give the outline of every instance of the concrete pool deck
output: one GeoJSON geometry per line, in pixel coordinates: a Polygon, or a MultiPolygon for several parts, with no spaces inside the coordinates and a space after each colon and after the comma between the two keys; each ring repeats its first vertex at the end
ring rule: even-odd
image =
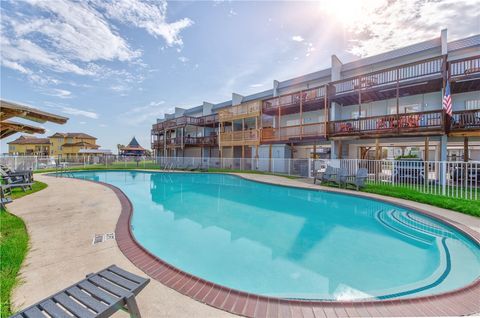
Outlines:
{"type": "MultiPolygon", "coordinates": [[[[83,278],[85,274],[97,271],[113,263],[140,275],[146,275],[128,260],[119,248],[116,241],[111,240],[95,245],[91,244],[94,234],[113,232],[122,211],[122,204],[114,190],[100,184],[74,179],[67,179],[36,175],[36,179],[50,185],[47,189],[18,200],[9,205],[9,211],[23,218],[29,231],[31,248],[21,270],[21,276],[24,282],[14,290],[13,303],[16,308],[24,308],[83,278]]],[[[362,311],[353,307],[344,309],[329,307],[319,311],[306,306],[298,308],[294,306],[286,307],[287,311],[282,314],[278,311],[275,316],[342,316],[412,316],[451,315],[480,312],[480,302],[471,304],[471,296],[457,294],[447,302],[443,299],[431,300],[432,305],[438,305],[439,313],[432,312],[422,304],[414,303],[392,306],[399,310],[388,309],[383,304],[383,310],[374,309],[365,305],[362,311]],[[469,312],[455,310],[466,302],[469,312]]],[[[152,281],[137,298],[143,317],[227,317],[233,315],[203,304],[168,287],[153,278],[152,281]]],[[[478,234],[480,233],[480,219],[467,215],[399,199],[388,200],[403,205],[408,204],[412,206],[449,219],[456,223],[465,225],[478,234]]],[[[331,189],[281,177],[265,175],[245,174],[237,174],[242,177],[258,181],[306,188],[331,190],[331,189]]],[[[245,315],[270,316],[269,306],[258,301],[258,305],[247,312],[247,306],[241,311],[233,311],[245,315]]],[[[116,317],[125,317],[125,313],[117,313],[116,317]]],[[[376,198],[386,198],[381,196],[367,195],[376,198]]]]}

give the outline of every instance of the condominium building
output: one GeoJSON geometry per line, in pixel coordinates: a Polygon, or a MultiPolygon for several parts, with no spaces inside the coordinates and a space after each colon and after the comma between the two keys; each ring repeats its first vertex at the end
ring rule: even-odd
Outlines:
{"type": "Polygon", "coordinates": [[[331,59],[331,67],[326,69],[281,82],[274,80],[272,89],[246,96],[233,93],[231,100],[217,104],[206,103],[189,109],[176,108],[174,113],[157,120],[152,129],[152,145],[155,155],[173,157],[273,158],[352,158],[373,159],[394,158],[404,155],[416,156],[427,160],[480,160],[480,35],[447,42],[447,30],[442,30],[440,37],[388,52],[343,64],[334,54],[331,59]],[[453,106],[452,117],[445,113],[442,102],[447,81],[450,87],[453,106]]]}

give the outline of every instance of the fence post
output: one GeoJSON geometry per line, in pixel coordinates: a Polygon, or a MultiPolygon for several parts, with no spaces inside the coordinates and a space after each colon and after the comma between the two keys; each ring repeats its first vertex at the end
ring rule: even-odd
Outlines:
{"type": "Polygon", "coordinates": [[[312,158],[308,158],[308,178],[312,178],[312,160],[313,160],[312,158]]]}
{"type": "Polygon", "coordinates": [[[38,170],[38,156],[35,156],[35,161],[34,170],[38,170]]]}
{"type": "Polygon", "coordinates": [[[446,167],[446,163],[447,162],[443,161],[439,164],[441,164],[441,181],[442,191],[442,195],[445,195],[446,193],[446,171],[447,171],[446,167]]]}
{"type": "Polygon", "coordinates": [[[83,159],[83,165],[85,169],[86,167],[86,159],[85,161],[86,157],[84,154],[83,159]]]}
{"type": "Polygon", "coordinates": [[[15,156],[14,159],[14,170],[17,170],[17,156],[15,156]]]}

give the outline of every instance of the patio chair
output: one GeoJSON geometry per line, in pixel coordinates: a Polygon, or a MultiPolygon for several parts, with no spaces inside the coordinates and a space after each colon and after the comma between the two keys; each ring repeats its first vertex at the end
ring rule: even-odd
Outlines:
{"type": "Polygon", "coordinates": [[[136,302],[135,297],[151,280],[133,274],[120,268],[115,265],[112,265],[98,273],[86,275],[86,279],[82,280],[51,296],[25,309],[10,318],[36,318],[59,317],[100,318],[110,317],[120,309],[124,310],[130,314],[130,317],[140,318],[141,316],[136,302]]]}
{"type": "Polygon", "coordinates": [[[334,170],[334,168],[328,165],[327,166],[323,172],[319,170],[314,171],[314,179],[313,183],[316,184],[316,179],[320,180],[320,183],[328,182],[332,181],[335,173],[334,170]]]}
{"type": "Polygon", "coordinates": [[[21,180],[24,182],[33,182],[33,172],[30,170],[24,170],[20,171],[20,170],[15,171],[4,165],[0,165],[0,174],[2,178],[2,179],[8,177],[12,178],[15,181],[21,180]]]}
{"type": "Polygon", "coordinates": [[[3,176],[2,174],[2,180],[8,187],[6,188],[10,194],[11,190],[15,188],[21,188],[24,192],[28,189],[32,190],[32,188],[33,182],[24,181],[27,179],[18,179],[14,180],[9,176],[3,176]]]}
{"type": "Polygon", "coordinates": [[[364,187],[366,181],[368,177],[368,170],[365,168],[359,168],[355,176],[347,178],[345,185],[348,186],[348,185],[352,185],[356,187],[357,191],[361,188],[364,187]]]}
{"type": "Polygon", "coordinates": [[[0,185],[0,206],[2,209],[6,209],[6,204],[11,203],[12,201],[12,199],[6,195],[6,191],[8,186],[6,185],[0,185]]]}

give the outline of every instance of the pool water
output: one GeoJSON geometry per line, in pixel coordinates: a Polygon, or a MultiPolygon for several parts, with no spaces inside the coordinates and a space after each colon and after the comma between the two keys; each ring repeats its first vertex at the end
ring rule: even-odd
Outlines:
{"type": "Polygon", "coordinates": [[[371,298],[388,299],[441,293],[465,286],[480,277],[480,249],[476,244],[452,228],[408,209],[378,201],[353,196],[265,184],[246,180],[232,175],[218,174],[170,173],[129,171],[90,171],[73,173],[74,177],[105,182],[120,188],[131,200],[134,211],[131,225],[136,240],[150,252],[179,269],[220,285],[250,293],[287,298],[326,300],[349,300],[371,298]]]}

